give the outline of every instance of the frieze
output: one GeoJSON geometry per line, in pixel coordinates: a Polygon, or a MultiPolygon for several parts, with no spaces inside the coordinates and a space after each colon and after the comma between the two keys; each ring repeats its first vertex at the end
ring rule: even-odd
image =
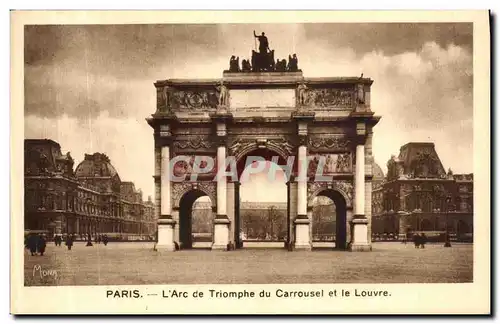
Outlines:
{"type": "Polygon", "coordinates": [[[351,145],[351,141],[343,136],[332,136],[324,137],[314,136],[310,136],[308,140],[308,145],[311,150],[349,150],[351,145]]]}
{"type": "Polygon", "coordinates": [[[296,103],[298,107],[328,107],[349,108],[354,107],[355,92],[353,90],[329,88],[323,89],[308,88],[306,84],[300,84],[297,88],[296,103]]]}
{"type": "Polygon", "coordinates": [[[350,153],[343,153],[339,154],[333,154],[311,155],[311,160],[308,166],[308,176],[312,177],[319,171],[317,170],[321,161],[323,164],[322,175],[329,175],[339,173],[348,173],[352,172],[352,158],[350,153]]]}
{"type": "Polygon", "coordinates": [[[208,149],[212,148],[212,141],[207,137],[197,136],[195,136],[190,138],[184,139],[179,139],[175,140],[173,144],[175,148],[183,150],[190,149],[208,149]]]}
{"type": "MultiPolygon", "coordinates": [[[[213,160],[216,166],[216,158],[212,156],[189,155],[189,159],[177,161],[173,167],[173,174],[177,177],[187,176],[192,174],[195,166],[195,161],[199,163],[198,168],[201,170],[205,170],[209,165],[207,161],[213,160]]],[[[216,172],[216,168],[212,168],[207,174],[212,174],[216,172]]]]}
{"type": "Polygon", "coordinates": [[[219,102],[219,98],[220,94],[216,88],[212,89],[198,90],[172,90],[168,92],[168,106],[175,110],[181,109],[192,110],[212,109],[216,109],[219,102]]]}

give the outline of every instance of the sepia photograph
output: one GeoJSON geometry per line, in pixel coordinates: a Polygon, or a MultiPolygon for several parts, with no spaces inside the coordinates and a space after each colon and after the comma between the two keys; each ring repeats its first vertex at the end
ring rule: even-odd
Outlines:
{"type": "MultiPolygon", "coordinates": [[[[478,274],[489,273],[489,211],[489,169],[477,170],[479,153],[489,162],[489,146],[475,146],[477,117],[489,124],[489,106],[477,107],[477,60],[484,58],[489,72],[489,49],[478,57],[478,16],[488,26],[488,12],[477,12],[468,19],[439,18],[429,22],[355,19],[351,21],[206,21],[123,23],[73,22],[23,23],[17,36],[22,76],[18,83],[22,105],[11,109],[20,125],[18,176],[20,210],[10,216],[19,239],[11,245],[19,272],[21,289],[62,289],[67,288],[98,289],[103,301],[187,297],[175,287],[204,287],[205,300],[258,298],[287,299],[345,298],[368,300],[372,298],[397,298],[390,285],[421,284],[447,284],[441,288],[478,284],[478,274]],[[483,200],[478,214],[478,191],[483,200]],[[487,259],[478,270],[478,258],[487,259]],[[345,289],[323,288],[341,284],[345,289]],[[151,291],[139,287],[163,287],[151,291]],[[478,247],[486,254],[478,257],[478,247]]],[[[489,90],[489,77],[481,79],[489,90]]],[[[480,36],[489,39],[487,27],[480,36]]],[[[489,309],[486,301],[479,309],[489,309]]]]}

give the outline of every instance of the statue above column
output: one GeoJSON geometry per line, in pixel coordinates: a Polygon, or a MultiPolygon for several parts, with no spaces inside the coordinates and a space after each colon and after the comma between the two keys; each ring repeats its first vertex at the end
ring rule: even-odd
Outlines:
{"type": "Polygon", "coordinates": [[[239,57],[232,55],[229,61],[229,69],[224,72],[237,73],[262,72],[301,72],[298,67],[298,61],[297,54],[288,55],[288,63],[286,59],[279,59],[275,60],[274,49],[270,49],[268,39],[264,32],[259,35],[258,36],[254,29],[253,34],[254,38],[259,41],[258,52],[257,49],[257,44],[255,44],[255,48],[252,52],[251,59],[243,59],[241,67],[240,69],[239,57]]]}
{"type": "Polygon", "coordinates": [[[225,112],[227,109],[229,105],[229,91],[225,85],[224,86],[223,81],[222,80],[217,88],[219,92],[219,95],[217,109],[218,112],[225,112]]]}

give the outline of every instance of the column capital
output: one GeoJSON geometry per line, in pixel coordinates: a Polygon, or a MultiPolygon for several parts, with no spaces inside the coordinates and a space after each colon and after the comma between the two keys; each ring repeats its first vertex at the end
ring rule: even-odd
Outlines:
{"type": "Polygon", "coordinates": [[[307,146],[308,142],[308,135],[306,134],[299,134],[297,138],[298,138],[298,142],[299,146],[307,146]]]}
{"type": "Polygon", "coordinates": [[[161,215],[161,217],[157,220],[157,224],[162,225],[175,225],[176,223],[176,221],[170,216],[172,215],[161,215]]]}
{"type": "Polygon", "coordinates": [[[229,217],[228,219],[227,215],[216,215],[216,219],[215,217],[214,222],[216,224],[229,224],[230,222],[229,217]]]}
{"type": "Polygon", "coordinates": [[[368,220],[364,214],[354,214],[351,221],[353,223],[358,223],[367,224],[368,222],[368,220]]]}
{"type": "Polygon", "coordinates": [[[174,113],[170,112],[157,112],[153,114],[148,118],[146,120],[150,126],[154,128],[156,130],[161,125],[171,125],[176,124],[178,120],[176,115],[174,113]]]}
{"type": "Polygon", "coordinates": [[[161,137],[157,136],[159,137],[155,137],[155,147],[159,147],[159,148],[167,146],[171,146],[173,142],[173,138],[171,137],[161,137]]]}
{"type": "Polygon", "coordinates": [[[309,219],[307,215],[299,214],[294,221],[295,224],[299,223],[302,224],[309,224],[309,219]]]}
{"type": "Polygon", "coordinates": [[[315,112],[313,111],[308,111],[299,110],[292,112],[291,117],[291,118],[297,121],[306,121],[306,122],[314,120],[315,116],[315,112]]]}
{"type": "Polygon", "coordinates": [[[227,133],[226,135],[216,136],[218,135],[213,136],[212,141],[212,142],[216,144],[217,147],[226,147],[227,145],[227,133]]]}
{"type": "Polygon", "coordinates": [[[224,110],[219,110],[215,112],[209,114],[209,116],[213,122],[218,123],[225,123],[232,120],[233,116],[232,113],[228,112],[224,110]]]}

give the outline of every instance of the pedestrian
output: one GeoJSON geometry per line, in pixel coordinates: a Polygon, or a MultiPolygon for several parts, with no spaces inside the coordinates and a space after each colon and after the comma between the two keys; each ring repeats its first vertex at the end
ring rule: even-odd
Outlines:
{"type": "Polygon", "coordinates": [[[422,233],[421,238],[421,243],[420,241],[421,248],[425,248],[425,244],[427,243],[427,238],[425,234],[426,233],[422,233]]]}
{"type": "Polygon", "coordinates": [[[62,241],[62,237],[60,235],[56,235],[54,239],[55,245],[57,246],[61,246],[62,241]]]}
{"type": "Polygon", "coordinates": [[[38,237],[34,234],[29,234],[28,237],[27,241],[27,245],[29,249],[32,256],[33,256],[36,254],[37,250],[37,245],[38,237]]]}
{"type": "Polygon", "coordinates": [[[107,246],[108,240],[108,238],[106,234],[104,234],[102,238],[103,243],[106,247],[107,246]]]}
{"type": "Polygon", "coordinates": [[[73,247],[73,242],[74,240],[73,235],[68,235],[66,241],[66,243],[65,243],[69,251],[70,249],[71,251],[72,245],[73,247]]]}
{"type": "Polygon", "coordinates": [[[37,249],[41,256],[43,256],[44,253],[46,248],[46,240],[44,236],[45,235],[39,235],[39,237],[37,243],[37,249]]]}
{"type": "Polygon", "coordinates": [[[88,247],[89,246],[93,246],[91,238],[91,236],[89,233],[86,246],[88,247]]]}
{"type": "Polygon", "coordinates": [[[415,233],[413,237],[414,242],[415,246],[415,248],[419,248],[421,243],[421,238],[419,234],[417,233],[415,233]]]}

